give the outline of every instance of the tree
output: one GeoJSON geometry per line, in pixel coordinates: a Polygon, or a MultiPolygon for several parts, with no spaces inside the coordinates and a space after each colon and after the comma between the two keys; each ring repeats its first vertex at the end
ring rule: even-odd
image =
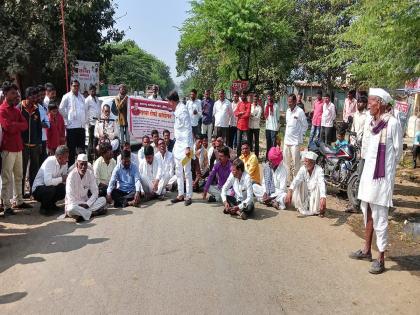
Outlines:
{"type": "Polygon", "coordinates": [[[144,91],[148,84],[159,84],[161,95],[166,95],[170,90],[174,88],[174,83],[170,76],[169,67],[152,55],[139,48],[137,44],[131,40],[127,40],[122,42],[108,44],[103,47],[105,54],[105,61],[102,67],[103,76],[108,82],[116,84],[124,82],[131,90],[144,91]]]}
{"type": "Polygon", "coordinates": [[[420,7],[418,1],[412,0],[389,1],[385,0],[363,0],[354,9],[354,17],[353,22],[348,29],[342,36],[343,40],[347,41],[349,45],[340,50],[340,54],[344,59],[351,60],[348,67],[348,71],[359,85],[370,86],[384,86],[390,88],[395,88],[403,86],[405,81],[420,77],[420,47],[419,43],[420,21],[420,7]]]}
{"type": "MultiPolygon", "coordinates": [[[[4,0],[0,6],[0,13],[2,24],[0,31],[0,40],[2,44],[2,52],[0,56],[0,79],[15,78],[22,88],[28,85],[50,81],[54,82],[62,92],[65,86],[63,56],[60,4],[60,0],[22,0],[18,1],[4,0]]],[[[97,61],[101,61],[101,46],[110,41],[118,41],[122,39],[123,33],[114,28],[115,22],[114,18],[115,8],[111,0],[73,0],[65,2],[65,19],[68,44],[69,62],[78,59],[97,61]]]]}
{"type": "Polygon", "coordinates": [[[212,88],[227,87],[228,82],[234,79],[248,80],[252,89],[263,80],[270,84],[274,81],[285,81],[293,66],[294,56],[297,52],[294,32],[290,22],[294,6],[285,0],[204,0],[204,1],[191,1],[191,15],[184,23],[181,29],[181,38],[178,45],[177,58],[177,70],[179,75],[189,74],[194,82],[202,84],[201,88],[212,88]],[[279,78],[274,78],[271,72],[262,70],[276,67],[279,78]]]}

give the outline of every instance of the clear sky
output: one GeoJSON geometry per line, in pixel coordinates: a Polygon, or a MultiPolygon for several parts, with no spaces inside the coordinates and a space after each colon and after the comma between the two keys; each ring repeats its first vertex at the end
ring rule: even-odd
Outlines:
{"type": "Polygon", "coordinates": [[[172,77],[177,84],[183,79],[176,77],[176,59],[175,54],[180,35],[177,28],[182,26],[183,21],[186,19],[190,5],[187,0],[113,0],[118,6],[116,16],[118,29],[125,31],[126,34],[125,39],[132,39],[143,49],[152,54],[167,64],[170,68],[172,77]],[[125,14],[126,16],[119,18],[125,14]]]}

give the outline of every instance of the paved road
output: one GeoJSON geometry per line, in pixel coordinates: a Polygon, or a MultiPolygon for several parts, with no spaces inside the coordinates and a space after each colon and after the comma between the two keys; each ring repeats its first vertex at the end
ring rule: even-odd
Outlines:
{"type": "Polygon", "coordinates": [[[398,268],[392,261],[387,264],[389,271],[379,277],[368,274],[369,263],[349,260],[347,254],[361,245],[360,239],[336,219],[315,217],[299,219],[293,211],[275,211],[258,205],[256,218],[244,221],[224,215],[219,207],[196,201],[189,207],[165,201],[144,206],[139,209],[111,210],[109,215],[81,224],[22,214],[6,220],[17,224],[11,225],[0,221],[0,314],[268,314],[339,313],[343,314],[386,313],[418,314],[420,303],[420,278],[398,268]]]}

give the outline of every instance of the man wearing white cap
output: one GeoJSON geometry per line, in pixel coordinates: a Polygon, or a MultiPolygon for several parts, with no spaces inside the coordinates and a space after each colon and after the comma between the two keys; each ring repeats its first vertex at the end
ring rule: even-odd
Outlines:
{"type": "Polygon", "coordinates": [[[372,243],[373,231],[376,233],[376,241],[379,252],[379,258],[374,261],[369,272],[375,274],[381,273],[385,270],[384,263],[384,253],[387,245],[388,227],[388,211],[392,204],[392,200],[396,167],[401,157],[403,144],[401,128],[396,118],[385,111],[388,104],[392,103],[392,98],[385,90],[378,88],[370,88],[368,100],[371,115],[366,122],[369,126],[367,136],[364,136],[363,141],[366,148],[365,157],[365,163],[360,181],[358,197],[361,201],[361,208],[364,215],[365,231],[365,244],[364,248],[350,254],[350,258],[359,259],[372,260],[371,247],[372,243]]]}
{"type": "Polygon", "coordinates": [[[291,184],[287,195],[285,199],[285,203],[288,204],[292,203],[302,215],[306,216],[317,215],[323,216],[326,208],[326,189],[324,179],[324,171],[320,166],[315,164],[318,155],[313,152],[309,151],[304,154],[304,165],[299,170],[296,176],[291,184]]]}
{"type": "Polygon", "coordinates": [[[77,222],[88,220],[93,216],[103,214],[107,211],[105,210],[106,200],[103,196],[98,198],[98,188],[95,177],[92,170],[88,169],[88,159],[86,154],[79,154],[76,163],[76,167],[72,170],[68,176],[66,184],[65,211],[68,216],[75,218],[77,222]],[[88,196],[88,192],[90,192],[90,197],[88,196]]]}

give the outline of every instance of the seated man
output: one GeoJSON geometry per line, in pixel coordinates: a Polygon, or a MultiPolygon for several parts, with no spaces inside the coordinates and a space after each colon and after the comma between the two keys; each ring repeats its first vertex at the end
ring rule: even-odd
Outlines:
{"type": "Polygon", "coordinates": [[[249,144],[246,142],[242,142],[241,147],[241,154],[240,158],[244,163],[245,167],[245,171],[249,174],[254,184],[255,183],[260,184],[260,173],[259,162],[257,156],[253,153],[251,153],[249,144]]]}
{"type": "Polygon", "coordinates": [[[159,163],[161,167],[159,169],[161,173],[159,175],[159,183],[157,193],[160,195],[165,195],[166,190],[172,190],[176,187],[177,179],[175,173],[175,164],[173,156],[171,152],[167,150],[167,147],[163,139],[158,139],[158,146],[159,152],[155,154],[155,160],[159,163]]]}
{"type": "Polygon", "coordinates": [[[111,178],[112,173],[116,165],[116,161],[113,158],[113,149],[109,143],[101,143],[99,146],[99,153],[101,156],[94,162],[93,167],[94,174],[96,178],[97,183],[100,197],[106,197],[107,193],[108,184],[111,178]]]}
{"type": "Polygon", "coordinates": [[[209,172],[209,166],[208,155],[207,151],[204,147],[203,144],[204,136],[200,134],[196,136],[196,140],[194,148],[195,155],[197,160],[198,160],[202,177],[204,179],[208,176],[209,172]]]}
{"type": "Polygon", "coordinates": [[[209,175],[206,182],[205,187],[204,185],[203,199],[206,199],[208,192],[210,195],[208,199],[208,202],[216,202],[214,201],[221,202],[221,190],[226,181],[230,174],[232,163],[230,160],[230,155],[228,147],[224,147],[219,150],[219,161],[215,165],[209,175]],[[217,178],[217,185],[213,185],[213,181],[217,178]]]}
{"type": "Polygon", "coordinates": [[[146,201],[160,196],[160,194],[158,195],[159,176],[161,175],[160,167],[160,163],[154,158],[154,150],[152,146],[147,146],[144,151],[145,158],[139,162],[139,170],[141,186],[142,191],[145,195],[145,199],[146,201]]]}
{"type": "MultiPolygon", "coordinates": [[[[217,137],[216,136],[212,136],[211,139],[211,145],[206,148],[208,153],[208,157],[209,163],[211,163],[211,159],[214,153],[214,152],[216,145],[216,141],[217,137]]],[[[210,166],[210,170],[212,168],[213,164],[211,164],[210,166]]]]}
{"type": "Polygon", "coordinates": [[[114,207],[119,208],[119,207],[134,206],[136,207],[140,205],[140,196],[141,186],[138,166],[131,162],[131,152],[126,150],[122,151],[122,152],[122,159],[113,170],[107,190],[107,202],[111,204],[113,199],[114,203],[114,207]]]}
{"type": "Polygon", "coordinates": [[[138,160],[139,162],[145,158],[144,151],[149,145],[150,147],[150,140],[149,136],[145,135],[142,139],[142,146],[138,152],[138,160]]]}
{"type": "Polygon", "coordinates": [[[32,193],[35,199],[41,203],[40,210],[40,214],[47,215],[56,211],[59,210],[55,203],[60,200],[64,199],[65,195],[65,184],[67,177],[69,149],[63,145],[59,145],[55,151],[55,156],[51,156],[46,159],[41,166],[35,178],[32,193]]]}
{"type": "Polygon", "coordinates": [[[262,184],[253,184],[253,191],[259,202],[263,203],[268,206],[272,206],[278,210],[286,208],[284,200],[287,194],[287,188],[286,184],[287,180],[287,172],[282,162],[283,158],[282,152],[279,147],[273,147],[269,150],[268,157],[268,162],[264,166],[262,184]]]}
{"type": "Polygon", "coordinates": [[[105,104],[102,108],[101,118],[96,121],[94,132],[94,136],[98,139],[99,144],[103,142],[109,142],[112,147],[112,151],[118,151],[119,147],[119,127],[114,119],[110,119],[110,106],[105,104]]]}
{"type": "Polygon", "coordinates": [[[320,166],[315,164],[315,162],[318,156],[314,152],[308,151],[304,157],[304,165],[299,170],[296,176],[292,182],[285,200],[286,205],[292,203],[303,216],[318,215],[323,216],[326,208],[326,189],[324,179],[324,171],[320,166]]]}
{"type": "Polygon", "coordinates": [[[103,214],[106,212],[106,201],[104,197],[98,197],[98,188],[94,174],[88,167],[88,158],[86,154],[79,154],[76,161],[76,167],[72,170],[68,176],[66,184],[65,209],[65,212],[67,216],[75,218],[77,223],[85,220],[89,220],[91,216],[103,214]]]}
{"type": "Polygon", "coordinates": [[[254,206],[252,184],[250,176],[245,170],[245,165],[241,159],[235,159],[231,168],[231,173],[222,188],[221,193],[221,198],[224,204],[224,208],[223,212],[226,214],[237,215],[245,221],[254,210],[254,206]],[[229,192],[233,186],[234,196],[231,196],[229,192]]]}
{"type": "Polygon", "coordinates": [[[154,154],[156,154],[158,152],[158,148],[159,132],[155,129],[151,131],[152,141],[150,145],[151,146],[152,146],[154,150],[154,154]]]}
{"type": "MultiPolygon", "coordinates": [[[[138,155],[131,152],[131,146],[129,142],[125,142],[122,148],[122,151],[129,151],[131,156],[131,163],[132,163],[138,166],[139,164],[138,155]]],[[[118,165],[121,161],[122,154],[119,154],[117,158],[117,163],[118,165]]]]}
{"type": "Polygon", "coordinates": [[[172,153],[173,148],[175,143],[175,140],[171,139],[170,136],[170,131],[165,129],[163,132],[163,139],[165,143],[167,150],[168,151],[172,153]]]}

